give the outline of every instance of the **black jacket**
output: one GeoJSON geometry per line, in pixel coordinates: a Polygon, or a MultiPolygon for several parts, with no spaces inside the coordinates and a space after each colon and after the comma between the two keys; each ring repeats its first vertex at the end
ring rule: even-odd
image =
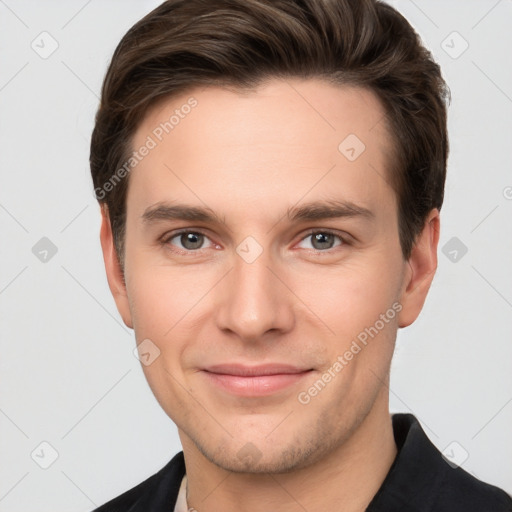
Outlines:
{"type": "MultiPolygon", "coordinates": [[[[410,414],[394,414],[393,419],[394,435],[398,450],[397,456],[377,494],[373,498],[366,512],[512,512],[512,498],[502,490],[494,486],[482,482],[460,468],[452,467],[427,437],[416,418],[410,414]]],[[[184,461],[183,452],[178,452],[166,466],[140,484],[98,508],[94,512],[173,512],[181,482],[186,470],[184,461]]]]}

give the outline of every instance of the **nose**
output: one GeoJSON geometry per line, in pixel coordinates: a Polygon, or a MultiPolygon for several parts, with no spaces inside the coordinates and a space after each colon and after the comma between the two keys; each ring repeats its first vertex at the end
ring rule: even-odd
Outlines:
{"type": "Polygon", "coordinates": [[[262,255],[254,261],[250,263],[237,255],[234,256],[234,266],[217,289],[217,298],[216,319],[217,327],[223,331],[232,333],[245,342],[253,343],[288,332],[293,329],[295,320],[293,309],[293,295],[285,285],[286,279],[278,265],[272,263],[264,251],[262,255]]]}

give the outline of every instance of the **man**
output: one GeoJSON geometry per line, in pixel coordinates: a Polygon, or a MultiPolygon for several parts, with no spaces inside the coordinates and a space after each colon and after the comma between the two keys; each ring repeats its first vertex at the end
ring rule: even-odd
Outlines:
{"type": "Polygon", "coordinates": [[[101,241],[109,285],[124,323],[134,330],[147,381],[161,406],[177,426],[183,450],[154,476],[96,510],[101,511],[319,511],[512,511],[512,501],[506,493],[448,464],[426,437],[414,415],[389,415],[389,370],[398,328],[409,326],[419,315],[437,266],[437,247],[448,149],[445,102],[449,93],[438,68],[405,19],[386,4],[370,0],[172,0],[162,4],[131,28],[116,49],[105,79],[91,145],[91,171],[102,214],[101,241]]]}

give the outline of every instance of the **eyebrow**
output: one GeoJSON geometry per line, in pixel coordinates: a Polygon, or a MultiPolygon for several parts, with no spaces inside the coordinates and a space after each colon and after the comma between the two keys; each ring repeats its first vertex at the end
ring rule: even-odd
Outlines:
{"type": "Polygon", "coordinates": [[[369,220],[375,219],[375,214],[369,209],[349,201],[333,200],[326,200],[307,203],[299,207],[293,207],[288,209],[287,214],[288,219],[293,222],[302,221],[308,221],[321,220],[335,218],[349,218],[360,217],[369,220]]]}
{"type": "MultiPolygon", "coordinates": [[[[368,220],[372,220],[376,217],[372,211],[364,207],[349,201],[331,200],[326,200],[307,203],[299,207],[289,207],[284,217],[287,217],[290,222],[313,221],[337,218],[362,218],[368,220]]],[[[180,204],[175,205],[164,202],[160,202],[147,208],[141,216],[142,220],[146,225],[161,220],[182,220],[195,221],[213,224],[225,224],[224,219],[221,219],[212,209],[205,207],[199,207],[180,204]]]]}
{"type": "Polygon", "coordinates": [[[145,224],[149,224],[154,221],[163,220],[183,220],[196,221],[215,224],[225,224],[224,220],[219,217],[212,209],[185,205],[182,204],[174,205],[163,202],[160,202],[147,208],[144,212],[141,217],[145,224]]]}

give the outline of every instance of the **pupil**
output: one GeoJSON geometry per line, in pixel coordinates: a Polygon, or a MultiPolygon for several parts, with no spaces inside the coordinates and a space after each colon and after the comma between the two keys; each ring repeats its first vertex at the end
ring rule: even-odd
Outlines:
{"type": "Polygon", "coordinates": [[[326,233],[318,233],[313,236],[313,246],[317,249],[323,249],[332,247],[332,239],[333,235],[326,233]]]}
{"type": "Polygon", "coordinates": [[[203,235],[196,233],[186,233],[181,235],[181,242],[184,247],[188,249],[196,249],[201,247],[203,235]]]}

